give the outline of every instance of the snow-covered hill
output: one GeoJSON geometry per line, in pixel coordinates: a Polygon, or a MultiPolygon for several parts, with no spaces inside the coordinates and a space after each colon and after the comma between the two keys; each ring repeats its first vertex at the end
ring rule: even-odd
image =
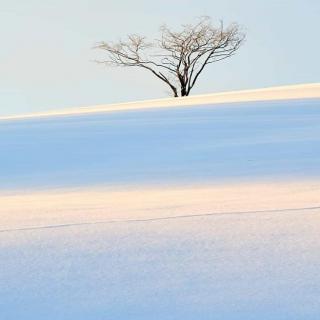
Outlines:
{"type": "MultiPolygon", "coordinates": [[[[0,121],[0,148],[3,152],[0,159],[1,177],[0,190],[26,188],[75,187],[97,185],[139,185],[215,183],[227,180],[234,181],[263,179],[312,178],[320,176],[320,168],[318,164],[320,149],[315,147],[319,144],[319,98],[211,104],[209,95],[206,104],[202,105],[151,108],[144,105],[133,110],[107,111],[111,108],[97,109],[93,112],[87,113],[77,110],[70,113],[40,117],[36,115],[0,121]]],[[[317,92],[312,85],[312,91],[291,88],[291,98],[305,94],[320,95],[320,85],[317,92]]],[[[281,91],[277,88],[275,96],[288,95],[288,89],[281,91]]],[[[261,99],[266,93],[262,90],[261,97],[255,92],[255,99],[261,99]]],[[[172,105],[177,100],[170,99],[172,105]]],[[[180,105],[186,100],[179,100],[180,105]]]]}
{"type": "Polygon", "coordinates": [[[197,95],[186,97],[139,101],[133,102],[94,106],[77,108],[71,108],[63,110],[59,110],[39,113],[16,115],[0,117],[0,120],[13,119],[20,119],[40,117],[47,117],[63,115],[71,115],[87,114],[101,112],[139,110],[143,109],[166,108],[191,106],[200,105],[215,105],[225,103],[230,103],[260,101],[265,101],[318,98],[320,97],[320,83],[312,83],[310,84],[305,84],[285,86],[265,88],[261,89],[234,91],[202,95],[197,95]]]}
{"type": "Polygon", "coordinates": [[[64,319],[319,319],[320,278],[319,273],[320,156],[320,86],[315,84],[245,92],[203,96],[69,110],[57,113],[1,118],[0,126],[0,319],[64,319]]]}

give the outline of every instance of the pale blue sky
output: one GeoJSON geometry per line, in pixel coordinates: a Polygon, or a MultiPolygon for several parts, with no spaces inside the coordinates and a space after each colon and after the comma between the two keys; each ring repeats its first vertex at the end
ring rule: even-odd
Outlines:
{"type": "Polygon", "coordinates": [[[218,20],[222,18],[227,22],[236,21],[245,27],[247,34],[247,42],[237,55],[230,60],[211,65],[202,76],[193,94],[208,93],[227,90],[255,88],[269,86],[320,81],[320,44],[319,40],[320,20],[320,0],[198,0],[194,1],[168,0],[157,1],[143,0],[132,1],[126,0],[111,1],[107,0],[0,0],[1,41],[0,60],[0,115],[21,113],[78,106],[82,106],[163,97],[167,96],[167,88],[149,74],[140,70],[109,69],[90,62],[97,57],[97,53],[89,48],[96,42],[102,40],[115,40],[129,33],[141,33],[155,38],[159,25],[165,23],[174,26],[193,21],[196,16],[209,15],[218,20]]]}

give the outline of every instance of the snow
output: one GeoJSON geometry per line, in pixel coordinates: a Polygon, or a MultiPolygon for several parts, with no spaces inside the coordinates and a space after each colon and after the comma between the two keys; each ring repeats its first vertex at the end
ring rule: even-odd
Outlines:
{"type": "Polygon", "coordinates": [[[81,226],[0,233],[1,270],[0,275],[0,319],[42,319],[57,320],[82,319],[247,319],[318,319],[320,310],[319,304],[320,286],[319,264],[320,260],[319,241],[319,211],[301,212],[228,215],[172,220],[110,224],[95,226],[81,226]]]}
{"type": "Polygon", "coordinates": [[[48,117],[60,115],[66,115],[87,114],[101,112],[106,112],[134,110],[161,108],[172,108],[173,106],[180,107],[211,104],[211,106],[223,103],[248,102],[259,101],[266,101],[298,99],[320,98],[320,83],[311,83],[309,84],[304,84],[284,86],[274,87],[259,89],[222,92],[218,93],[202,95],[194,95],[187,97],[160,99],[111,104],[77,108],[71,108],[63,110],[55,110],[47,112],[28,114],[22,114],[0,117],[0,120],[11,119],[22,119],[40,117],[48,117]]]}
{"type": "Polygon", "coordinates": [[[167,109],[154,109],[42,118],[2,121],[0,128],[0,150],[4,151],[0,160],[1,176],[0,189],[64,187],[95,185],[187,184],[219,182],[229,180],[274,179],[296,177],[306,179],[320,176],[319,159],[320,150],[314,146],[319,145],[319,99],[275,102],[257,102],[222,105],[212,108],[210,105],[167,109]]]}
{"type": "Polygon", "coordinates": [[[0,120],[0,318],[8,320],[129,319],[319,319],[320,275],[319,231],[320,203],[320,91],[301,87],[274,89],[272,101],[272,90],[255,92],[254,97],[247,92],[235,103],[224,94],[224,103],[209,96],[196,98],[199,104],[189,105],[183,100],[169,108],[169,102],[125,106],[119,109],[98,107],[91,112],[80,110],[67,111],[63,114],[20,116],[0,120]]]}

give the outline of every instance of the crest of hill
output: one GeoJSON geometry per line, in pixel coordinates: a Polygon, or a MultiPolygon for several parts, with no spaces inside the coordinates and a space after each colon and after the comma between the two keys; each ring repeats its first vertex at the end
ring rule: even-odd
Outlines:
{"type": "Polygon", "coordinates": [[[0,120],[7,120],[31,118],[42,117],[66,116],[116,111],[136,110],[143,109],[162,108],[204,105],[209,104],[217,104],[245,102],[281,100],[304,99],[309,99],[320,98],[320,83],[312,83],[310,84],[304,84],[284,86],[266,88],[250,90],[233,91],[218,93],[175,98],[168,98],[122,103],[75,108],[38,113],[0,117],[0,120]]]}

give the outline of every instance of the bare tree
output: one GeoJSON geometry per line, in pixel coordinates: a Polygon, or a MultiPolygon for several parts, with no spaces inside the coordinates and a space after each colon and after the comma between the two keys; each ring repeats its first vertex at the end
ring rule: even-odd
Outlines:
{"type": "Polygon", "coordinates": [[[230,57],[235,54],[245,39],[245,34],[241,32],[238,24],[234,23],[225,28],[222,20],[218,26],[213,26],[210,17],[203,17],[194,25],[191,24],[183,25],[181,31],[173,31],[164,24],[160,29],[161,37],[150,43],[145,37],[137,35],[129,35],[126,41],[121,40],[117,43],[107,42],[100,42],[94,47],[103,50],[107,52],[107,59],[96,62],[112,66],[133,67],[139,67],[149,71],[158,78],[168,85],[173,93],[174,97],[183,96],[188,96],[205,67],[209,64],[223,60],[230,57]]]}

